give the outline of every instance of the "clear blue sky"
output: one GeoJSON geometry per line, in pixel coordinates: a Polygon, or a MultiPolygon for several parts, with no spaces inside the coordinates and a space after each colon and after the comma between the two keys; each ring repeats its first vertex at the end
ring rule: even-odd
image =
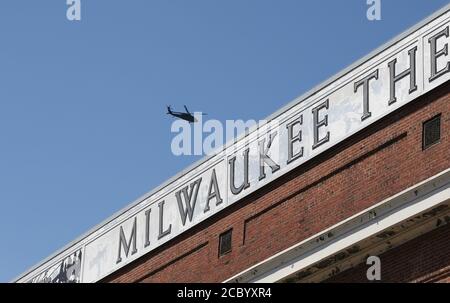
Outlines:
{"type": "Polygon", "coordinates": [[[179,109],[185,103],[193,110],[202,110],[214,119],[262,119],[307,90],[318,84],[445,5],[449,0],[382,0],[382,21],[370,22],[366,19],[367,0],[276,0],[82,0],[82,22],[67,21],[65,0],[0,0],[0,281],[8,281],[77,237],[195,161],[199,157],[174,157],[170,149],[172,120],[165,113],[165,105],[170,104],[179,109]]]}

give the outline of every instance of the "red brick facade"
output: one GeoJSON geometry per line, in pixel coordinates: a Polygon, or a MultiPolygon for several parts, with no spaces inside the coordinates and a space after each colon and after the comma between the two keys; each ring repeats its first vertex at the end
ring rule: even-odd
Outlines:
{"type": "MultiPolygon", "coordinates": [[[[289,173],[212,217],[104,279],[103,282],[221,282],[251,266],[401,191],[450,167],[450,83],[448,82],[412,102],[289,173]],[[441,113],[441,142],[422,151],[422,123],[441,113]],[[219,235],[232,227],[232,251],[224,256],[218,257],[219,235]]],[[[383,273],[381,278],[391,281],[420,281],[449,280],[450,254],[450,228],[446,226],[411,241],[382,255],[383,273]],[[443,249],[433,258],[436,245],[443,249]]],[[[355,267],[335,277],[333,281],[360,281],[362,268],[355,267]]]]}
{"type": "MultiPolygon", "coordinates": [[[[424,235],[418,237],[402,245],[380,255],[382,279],[383,282],[450,282],[450,225],[447,224],[424,235]]],[[[347,270],[332,278],[326,281],[331,283],[342,282],[350,283],[367,282],[366,276],[366,272],[369,266],[361,264],[354,268],[347,270]]]]}

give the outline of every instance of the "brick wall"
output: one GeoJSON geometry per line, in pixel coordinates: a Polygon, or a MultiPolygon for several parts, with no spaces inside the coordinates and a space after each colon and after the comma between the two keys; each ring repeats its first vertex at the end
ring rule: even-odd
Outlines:
{"type": "Polygon", "coordinates": [[[365,129],[287,174],[172,240],[107,277],[102,282],[220,282],[261,261],[401,191],[450,167],[450,81],[365,129]],[[440,143],[422,152],[422,122],[442,112],[441,128],[442,132],[440,143]],[[224,256],[218,257],[218,236],[229,228],[233,228],[232,251],[224,256]]]}
{"type": "MultiPolygon", "coordinates": [[[[450,282],[450,225],[447,224],[426,234],[420,236],[400,246],[386,252],[380,255],[381,267],[381,282],[450,282]]],[[[335,283],[347,282],[349,283],[368,282],[366,276],[366,272],[369,266],[364,264],[360,264],[354,268],[349,269],[330,279],[324,282],[335,283]]]]}

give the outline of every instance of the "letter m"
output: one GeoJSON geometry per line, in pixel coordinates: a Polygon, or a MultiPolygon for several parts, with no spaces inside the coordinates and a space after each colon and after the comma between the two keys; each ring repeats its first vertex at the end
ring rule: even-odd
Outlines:
{"type": "Polygon", "coordinates": [[[128,242],[127,243],[126,239],[122,225],[120,228],[120,237],[118,249],[118,257],[116,263],[116,264],[120,263],[122,260],[121,255],[122,247],[124,247],[125,257],[128,257],[129,252],[131,245],[133,245],[133,249],[131,253],[131,255],[135,254],[137,252],[136,243],[136,238],[137,220],[135,216],[134,220],[130,238],[128,242]]]}

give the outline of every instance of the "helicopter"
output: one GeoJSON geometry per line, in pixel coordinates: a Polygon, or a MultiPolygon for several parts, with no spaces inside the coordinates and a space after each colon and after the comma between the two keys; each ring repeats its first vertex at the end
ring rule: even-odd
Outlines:
{"type": "MultiPolygon", "coordinates": [[[[178,118],[189,122],[190,123],[194,123],[199,121],[194,117],[194,115],[193,114],[189,112],[189,111],[185,104],[184,107],[186,112],[178,112],[172,111],[171,106],[167,106],[167,114],[178,118]]],[[[202,115],[207,115],[204,113],[202,113],[202,115]]]]}

